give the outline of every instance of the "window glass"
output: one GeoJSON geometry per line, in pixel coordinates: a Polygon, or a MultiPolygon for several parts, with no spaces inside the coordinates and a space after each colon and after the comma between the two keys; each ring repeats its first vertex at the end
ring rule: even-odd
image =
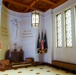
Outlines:
{"type": "Polygon", "coordinates": [[[71,9],[69,9],[65,11],[65,28],[66,40],[66,47],[72,47],[72,31],[71,18],[71,9]]]}
{"type": "Polygon", "coordinates": [[[62,17],[61,14],[58,14],[56,17],[56,25],[57,29],[56,27],[57,31],[57,47],[62,47],[62,20],[61,22],[62,17]]]}

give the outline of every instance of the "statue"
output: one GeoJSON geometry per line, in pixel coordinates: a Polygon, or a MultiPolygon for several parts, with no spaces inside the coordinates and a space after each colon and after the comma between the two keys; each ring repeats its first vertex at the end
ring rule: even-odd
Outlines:
{"type": "Polygon", "coordinates": [[[5,59],[10,59],[10,50],[7,50],[5,54],[5,59]]]}

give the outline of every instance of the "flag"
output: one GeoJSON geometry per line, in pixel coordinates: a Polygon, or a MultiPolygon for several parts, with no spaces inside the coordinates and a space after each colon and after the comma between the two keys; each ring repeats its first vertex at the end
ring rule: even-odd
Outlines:
{"type": "Polygon", "coordinates": [[[40,34],[38,34],[37,45],[37,53],[40,53],[40,49],[41,51],[40,46],[40,34]]]}
{"type": "Polygon", "coordinates": [[[48,49],[47,44],[47,38],[46,33],[45,31],[44,38],[44,53],[47,53],[47,47],[48,49]]]}
{"type": "Polygon", "coordinates": [[[38,34],[37,45],[37,53],[39,53],[44,54],[42,53],[47,53],[47,37],[45,32],[44,36],[42,31],[41,35],[41,39],[40,37],[40,34],[38,34]]]}
{"type": "Polygon", "coordinates": [[[41,53],[44,53],[44,38],[43,33],[42,31],[41,38],[41,53]]]}

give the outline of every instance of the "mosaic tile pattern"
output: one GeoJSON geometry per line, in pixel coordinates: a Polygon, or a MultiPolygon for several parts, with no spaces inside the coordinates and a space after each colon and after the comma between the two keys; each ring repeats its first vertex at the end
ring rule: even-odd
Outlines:
{"type": "Polygon", "coordinates": [[[52,67],[44,66],[38,66],[36,67],[21,68],[17,68],[16,70],[12,69],[13,70],[7,70],[3,72],[0,71],[0,75],[20,75],[18,74],[25,75],[76,75],[76,74],[71,74],[73,73],[68,72],[58,69],[52,67]]]}

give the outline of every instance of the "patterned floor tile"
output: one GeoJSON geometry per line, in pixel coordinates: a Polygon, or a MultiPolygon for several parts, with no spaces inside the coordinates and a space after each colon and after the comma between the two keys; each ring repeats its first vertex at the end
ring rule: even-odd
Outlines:
{"type": "Polygon", "coordinates": [[[18,73],[22,73],[20,70],[18,73]]]}
{"type": "Polygon", "coordinates": [[[19,73],[22,75],[76,75],[76,74],[70,73],[71,72],[68,73],[65,71],[58,69],[57,71],[57,69],[52,67],[44,66],[40,65],[42,66],[38,66],[34,67],[36,66],[26,68],[24,67],[25,68],[20,68],[8,70],[1,72],[3,71],[0,71],[0,75],[19,75],[19,73]]]}

